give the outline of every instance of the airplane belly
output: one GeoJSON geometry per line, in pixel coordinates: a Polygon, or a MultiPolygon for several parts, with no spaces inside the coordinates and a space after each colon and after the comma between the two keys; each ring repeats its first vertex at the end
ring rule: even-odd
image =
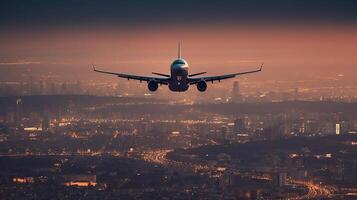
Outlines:
{"type": "Polygon", "coordinates": [[[182,92],[188,90],[189,86],[188,84],[179,83],[179,82],[177,83],[171,83],[169,84],[169,88],[171,91],[182,92]]]}
{"type": "Polygon", "coordinates": [[[172,76],[172,78],[169,84],[169,89],[172,91],[184,91],[188,90],[189,86],[188,82],[187,81],[187,71],[180,71],[180,73],[177,73],[172,76]]]}
{"type": "Polygon", "coordinates": [[[175,91],[179,92],[188,90],[189,86],[188,81],[187,83],[188,73],[188,69],[187,67],[183,67],[179,65],[173,65],[171,68],[171,80],[169,84],[169,88],[171,91],[175,91]]]}

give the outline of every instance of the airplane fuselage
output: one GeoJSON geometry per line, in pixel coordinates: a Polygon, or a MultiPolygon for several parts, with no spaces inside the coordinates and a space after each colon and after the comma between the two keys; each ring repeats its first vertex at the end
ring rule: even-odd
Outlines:
{"type": "Polygon", "coordinates": [[[178,57],[173,62],[170,67],[170,74],[165,74],[154,72],[151,73],[158,76],[143,76],[128,74],[106,71],[96,69],[93,64],[93,70],[96,72],[108,74],[115,75],[121,78],[137,80],[141,82],[143,81],[147,82],[149,91],[153,92],[157,90],[160,85],[167,85],[171,91],[178,92],[183,92],[188,90],[190,85],[196,85],[198,91],[202,92],[206,91],[207,87],[207,82],[212,82],[236,77],[238,75],[260,72],[262,70],[262,66],[257,70],[248,71],[237,73],[227,74],[215,76],[199,76],[207,72],[201,72],[192,74],[188,74],[189,66],[186,60],[182,59],[181,54],[181,46],[179,42],[178,49],[178,57]]]}
{"type": "Polygon", "coordinates": [[[189,86],[188,79],[189,74],[188,73],[188,69],[189,67],[187,62],[183,59],[179,58],[180,59],[176,59],[171,65],[170,72],[171,78],[168,85],[170,90],[179,92],[182,91],[182,92],[188,90],[189,86]]]}

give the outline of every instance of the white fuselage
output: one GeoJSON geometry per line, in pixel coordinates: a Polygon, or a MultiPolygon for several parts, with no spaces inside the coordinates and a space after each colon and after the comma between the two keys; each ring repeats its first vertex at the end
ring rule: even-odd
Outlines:
{"type": "Polygon", "coordinates": [[[176,59],[171,65],[170,73],[171,77],[171,79],[169,83],[169,89],[172,91],[184,91],[188,90],[189,86],[187,79],[188,79],[188,69],[189,67],[187,62],[183,59],[179,58],[180,59],[176,59]]]}

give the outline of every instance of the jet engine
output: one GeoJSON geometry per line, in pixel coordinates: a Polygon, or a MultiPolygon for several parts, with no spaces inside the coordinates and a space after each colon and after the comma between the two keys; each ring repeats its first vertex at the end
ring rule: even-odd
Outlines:
{"type": "Polygon", "coordinates": [[[207,88],[207,84],[204,80],[200,80],[196,85],[198,90],[201,92],[204,92],[207,88]]]}
{"type": "Polygon", "coordinates": [[[156,91],[158,88],[158,82],[153,80],[152,80],[148,82],[148,89],[152,92],[156,91]]]}

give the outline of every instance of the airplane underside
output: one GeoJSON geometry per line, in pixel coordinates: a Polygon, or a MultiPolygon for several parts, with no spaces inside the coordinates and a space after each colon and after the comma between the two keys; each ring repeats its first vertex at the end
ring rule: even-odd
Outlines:
{"type": "Polygon", "coordinates": [[[213,76],[199,76],[207,72],[202,72],[190,74],[189,75],[188,70],[189,66],[186,60],[181,57],[181,47],[179,42],[178,51],[178,59],[174,60],[170,67],[170,74],[166,74],[154,72],[151,73],[158,76],[154,77],[150,76],[143,76],[128,74],[106,71],[101,70],[97,70],[93,64],[93,70],[96,72],[114,75],[121,78],[137,80],[141,82],[145,81],[148,85],[148,91],[154,92],[158,89],[159,85],[168,85],[169,89],[174,92],[183,92],[188,90],[190,85],[196,85],[198,91],[202,92],[206,91],[207,87],[207,83],[216,81],[220,82],[222,80],[237,77],[235,76],[246,74],[259,72],[262,70],[263,64],[261,65],[259,69],[255,70],[248,71],[236,73],[228,74],[213,76]]]}
{"type": "Polygon", "coordinates": [[[171,91],[178,92],[183,92],[188,90],[189,86],[188,84],[185,84],[177,82],[175,83],[170,83],[168,86],[171,91]]]}

